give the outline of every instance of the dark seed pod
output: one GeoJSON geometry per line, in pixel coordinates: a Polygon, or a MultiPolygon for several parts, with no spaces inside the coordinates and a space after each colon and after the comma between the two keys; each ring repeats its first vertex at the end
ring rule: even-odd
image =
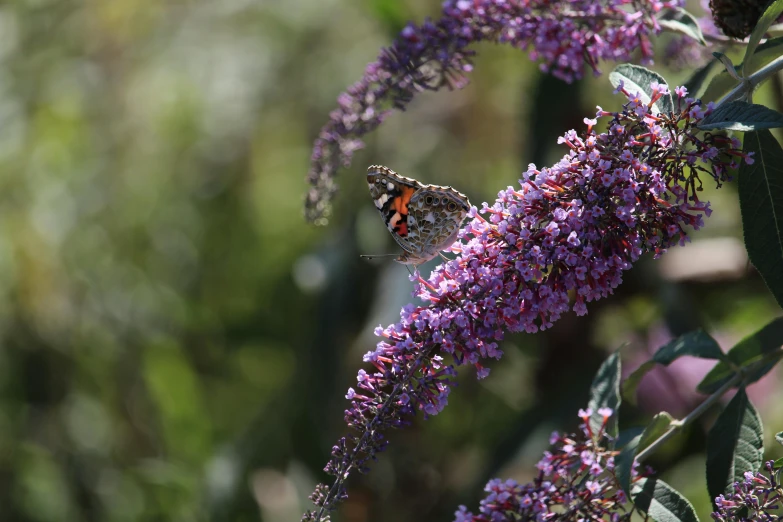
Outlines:
{"type": "Polygon", "coordinates": [[[727,36],[740,39],[747,37],[752,31],[761,16],[769,4],[771,4],[771,0],[710,0],[710,8],[715,23],[722,31],[727,36]]]}

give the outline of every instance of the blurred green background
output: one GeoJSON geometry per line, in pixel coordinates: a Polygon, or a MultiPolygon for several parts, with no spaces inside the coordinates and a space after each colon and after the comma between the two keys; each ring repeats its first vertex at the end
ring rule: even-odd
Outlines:
{"type": "MultiPolygon", "coordinates": [[[[365,166],[377,162],[425,182],[454,185],[479,206],[517,179],[530,161],[545,166],[562,155],[555,138],[593,114],[596,103],[613,110],[621,106],[604,76],[568,85],[540,74],[523,52],[487,44],[479,47],[476,70],[464,91],[421,95],[406,112],[393,115],[339,178],[341,189],[329,227],[315,228],[302,220],[302,204],[311,143],[341,93],[407,21],[438,15],[440,1],[348,0],[13,0],[0,7],[0,521],[299,521],[334,442],[346,431],[341,415],[363,353],[374,347],[373,326],[393,321],[412,290],[404,267],[391,262],[360,260],[358,254],[397,251],[366,193],[365,166]]],[[[349,499],[334,518],[339,521],[448,521],[460,502],[475,510],[484,482],[495,475],[528,480],[552,429],[574,429],[593,373],[608,352],[624,343],[629,370],[671,336],[703,325],[727,347],[780,313],[744,257],[734,186],[709,194],[716,212],[688,247],[637,264],[615,297],[591,305],[588,317],[567,316],[542,335],[510,335],[503,345],[506,356],[480,384],[465,370],[444,414],[391,435],[392,443],[370,474],[350,479],[349,499]]],[[[623,409],[622,425],[639,425],[662,408],[680,416],[701,400],[691,391],[707,368],[686,360],[651,375],[641,390],[640,407],[623,409]]],[[[706,515],[710,510],[703,478],[705,420],[669,445],[651,462],[706,515]]],[[[770,435],[783,428],[778,371],[750,390],[770,435]]],[[[657,68],[675,83],[688,73],[657,68]]]]}

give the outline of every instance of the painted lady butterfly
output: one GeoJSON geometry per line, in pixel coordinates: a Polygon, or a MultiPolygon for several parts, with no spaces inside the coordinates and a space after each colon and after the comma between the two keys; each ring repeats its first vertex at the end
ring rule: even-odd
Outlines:
{"type": "Polygon", "coordinates": [[[378,165],[368,167],[367,179],[371,196],[390,232],[404,252],[395,259],[399,263],[411,265],[419,265],[431,260],[455,241],[462,223],[471,207],[466,196],[452,188],[446,186],[424,185],[413,179],[401,176],[389,168],[378,165]]]}

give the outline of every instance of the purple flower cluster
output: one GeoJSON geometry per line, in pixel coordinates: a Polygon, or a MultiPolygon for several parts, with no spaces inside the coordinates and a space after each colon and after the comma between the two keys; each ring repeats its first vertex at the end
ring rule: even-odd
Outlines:
{"type": "Polygon", "coordinates": [[[783,520],[783,489],[777,479],[781,469],[774,469],[774,461],[769,461],[765,464],[768,476],[761,473],[745,472],[744,480],[733,484],[734,493],[728,496],[720,495],[715,500],[717,511],[712,513],[712,518],[719,522],[774,521],[783,520]]]}
{"type": "MultiPolygon", "coordinates": [[[[618,452],[607,449],[611,442],[601,429],[598,433],[591,433],[589,422],[592,410],[578,412],[583,421],[580,434],[565,436],[554,432],[550,438],[551,451],[547,451],[537,466],[539,475],[531,482],[522,485],[513,480],[492,479],[484,488],[489,494],[481,501],[478,514],[474,514],[462,505],[455,514],[455,522],[498,522],[526,520],[549,521],[598,521],[609,520],[617,522],[630,520],[634,510],[633,505],[629,504],[615,474],[614,459],[618,452]]],[[[606,408],[598,411],[604,418],[604,426],[613,412],[606,408]]],[[[643,475],[632,469],[632,481],[643,475]]]]}
{"type": "Polygon", "coordinates": [[[437,267],[426,281],[415,273],[415,293],[426,305],[405,305],[398,323],[375,329],[382,342],[363,358],[375,371],[359,371],[357,389],[349,389],[346,422],[355,430],[336,445],[326,471],[336,477],[333,487],[321,486],[312,497],[321,514],[308,513],[303,520],[320,520],[344,494],[343,481],[352,470],[362,470],[386,445],[385,430],[405,425],[419,409],[425,416],[437,414],[446,406],[456,365],[474,364],[480,378],[489,374],[480,361],[503,355],[497,344],[507,331],[534,332],[548,328],[565,312],[587,313],[586,303],[611,294],[622,281],[622,275],[644,252],[662,253],[668,246],[686,241],[686,227],[698,228],[711,208],[696,195],[702,188],[702,175],[719,185],[728,178],[727,169],[737,167],[740,160],[753,161],[742,153],[738,140],[712,133],[700,134],[695,127],[711,109],[703,110],[699,102],[687,98],[685,89],[677,88],[674,113],[654,113],[651,108],[669,90],[663,85],[654,85],[655,96],[645,104],[637,94],[618,88],[630,100],[618,114],[599,109],[596,117],[609,117],[607,133],[595,132],[596,120],[586,119],[587,131],[581,135],[572,130],[559,140],[569,151],[555,166],[539,169],[530,164],[518,186],[501,191],[495,204],[483,206],[484,219],[473,207],[471,217],[452,249],[458,257],[437,267]]]}
{"type": "Polygon", "coordinates": [[[491,41],[530,50],[530,58],[541,63],[541,69],[569,82],[583,76],[585,64],[598,73],[597,65],[601,60],[628,61],[633,51],[640,49],[644,63],[652,59],[650,35],[661,31],[653,15],[666,8],[681,6],[682,0],[446,0],[441,18],[420,25],[408,24],[389,48],[383,49],[376,61],[369,64],[362,79],[338,97],[338,108],[333,111],[314,144],[308,180],[311,186],[306,198],[306,213],[309,220],[323,221],[329,212],[329,203],[336,189],[334,178],[339,167],[349,165],[354,152],[364,145],[360,138],[380,125],[391,108],[404,109],[417,92],[424,90],[437,90],[443,87],[458,88],[465,84],[465,74],[471,70],[472,44],[483,41],[491,41]]]}

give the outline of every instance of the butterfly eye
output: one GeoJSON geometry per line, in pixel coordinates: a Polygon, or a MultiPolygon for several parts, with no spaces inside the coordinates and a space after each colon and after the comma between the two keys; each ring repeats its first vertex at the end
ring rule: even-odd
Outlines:
{"type": "Polygon", "coordinates": [[[433,203],[433,197],[431,196],[426,196],[425,199],[425,204],[430,205],[434,204],[433,203]]]}
{"type": "Polygon", "coordinates": [[[453,202],[449,202],[449,203],[447,206],[447,210],[451,212],[455,211],[457,207],[455,203],[453,202]]]}

